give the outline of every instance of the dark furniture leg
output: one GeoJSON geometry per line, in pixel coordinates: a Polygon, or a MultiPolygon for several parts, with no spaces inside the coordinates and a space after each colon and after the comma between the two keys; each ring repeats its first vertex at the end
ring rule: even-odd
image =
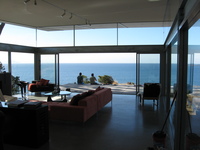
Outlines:
{"type": "Polygon", "coordinates": [[[5,116],[3,112],[1,110],[0,112],[0,150],[4,150],[4,146],[3,133],[3,129],[5,121],[5,116]]]}
{"type": "Polygon", "coordinates": [[[48,95],[47,102],[52,102],[51,95],[48,95]]]}

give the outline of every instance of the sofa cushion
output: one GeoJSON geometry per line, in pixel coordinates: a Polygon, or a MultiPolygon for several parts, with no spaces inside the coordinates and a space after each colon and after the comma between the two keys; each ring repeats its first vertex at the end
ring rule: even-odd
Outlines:
{"type": "Polygon", "coordinates": [[[70,105],[78,105],[79,100],[81,100],[82,99],[81,94],[76,94],[78,95],[73,96],[71,100],[70,105]]]}
{"type": "Polygon", "coordinates": [[[74,96],[71,100],[70,104],[73,105],[78,105],[78,102],[83,99],[87,97],[88,96],[92,95],[94,92],[95,91],[90,91],[86,92],[81,93],[83,94],[78,94],[74,96]]]}
{"type": "Polygon", "coordinates": [[[82,99],[88,96],[88,92],[82,92],[84,93],[80,94],[81,98],[82,99]]]}

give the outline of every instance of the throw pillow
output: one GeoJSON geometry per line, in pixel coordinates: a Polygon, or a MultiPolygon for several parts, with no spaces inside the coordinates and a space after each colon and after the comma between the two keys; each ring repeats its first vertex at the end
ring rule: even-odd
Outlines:
{"type": "Polygon", "coordinates": [[[49,81],[50,80],[44,80],[43,86],[44,84],[44,86],[48,85],[49,81]]]}
{"type": "Polygon", "coordinates": [[[88,96],[89,96],[95,93],[95,90],[88,90],[88,96]]]}
{"type": "Polygon", "coordinates": [[[41,85],[42,85],[46,86],[49,82],[49,80],[43,79],[43,78],[39,80],[41,81],[39,81],[41,85]]]}
{"type": "Polygon", "coordinates": [[[45,81],[45,79],[40,79],[41,86],[42,85],[44,85],[45,81]]]}
{"type": "Polygon", "coordinates": [[[39,81],[36,81],[36,85],[37,87],[42,85],[43,84],[39,81]]]}
{"type": "Polygon", "coordinates": [[[88,92],[85,92],[81,94],[81,99],[83,99],[88,96],[88,92]]]}
{"type": "Polygon", "coordinates": [[[71,100],[70,105],[78,105],[78,103],[81,99],[82,98],[80,94],[78,94],[74,96],[73,97],[71,100]]]}

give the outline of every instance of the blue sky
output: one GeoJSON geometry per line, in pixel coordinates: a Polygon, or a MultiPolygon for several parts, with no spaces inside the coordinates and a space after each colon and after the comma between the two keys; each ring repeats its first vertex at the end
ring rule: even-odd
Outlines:
{"type": "MultiPolygon", "coordinates": [[[[35,29],[20,27],[21,26],[6,25],[0,37],[0,42],[5,43],[17,44],[31,46],[73,46],[73,31],[58,31],[50,32],[38,30],[36,31],[35,29]],[[38,35],[36,39],[36,34],[38,35]]],[[[169,29],[170,28],[165,28],[159,27],[161,28],[123,28],[118,30],[118,45],[152,45],[156,44],[160,45],[163,44],[169,29]]],[[[63,63],[136,63],[135,57],[135,53],[117,53],[119,54],[111,53],[106,54],[98,53],[100,54],[93,53],[95,54],[67,54],[69,55],[64,54],[60,56],[60,62],[63,63]]],[[[89,30],[77,30],[75,36],[76,41],[75,42],[76,46],[103,45],[117,45],[117,29],[98,29],[100,30],[92,29],[89,30]]],[[[33,55],[29,55],[19,54],[14,54],[12,59],[14,63],[29,63],[33,61],[33,55]]],[[[191,44],[198,45],[200,42],[196,35],[200,35],[199,27],[190,29],[189,34],[189,43],[191,44]]],[[[148,57],[147,62],[155,63],[157,60],[153,57],[148,57]]],[[[5,62],[7,58],[1,52],[0,61],[5,62]]],[[[196,55],[196,62],[200,63],[199,56],[200,55],[196,55]]],[[[44,61],[47,62],[51,62],[51,56],[44,61]]]]}

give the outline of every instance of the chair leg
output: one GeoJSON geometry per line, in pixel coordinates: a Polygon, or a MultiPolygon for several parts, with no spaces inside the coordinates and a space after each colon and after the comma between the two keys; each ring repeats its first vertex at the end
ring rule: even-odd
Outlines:
{"type": "Polygon", "coordinates": [[[157,106],[158,108],[158,100],[156,99],[155,98],[153,101],[153,104],[157,106]],[[155,100],[156,100],[156,104],[155,101],[155,100]]]}
{"type": "Polygon", "coordinates": [[[139,95],[139,102],[141,103],[142,96],[141,93],[137,94],[138,97],[139,95]]]}
{"type": "Polygon", "coordinates": [[[142,98],[142,106],[144,106],[144,98],[142,98]]]}

